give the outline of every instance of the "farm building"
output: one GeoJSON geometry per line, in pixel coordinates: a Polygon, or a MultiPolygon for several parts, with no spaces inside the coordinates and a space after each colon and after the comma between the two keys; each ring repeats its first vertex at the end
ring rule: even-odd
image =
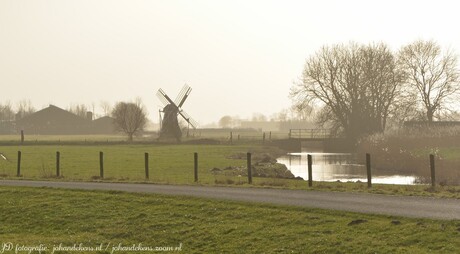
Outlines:
{"type": "Polygon", "coordinates": [[[104,116],[104,117],[99,118],[92,121],[91,130],[91,134],[112,134],[116,132],[113,122],[114,122],[114,118],[108,116],[104,116]]]}
{"type": "Polygon", "coordinates": [[[96,120],[92,120],[92,113],[88,111],[86,119],[70,112],[50,104],[50,106],[25,117],[16,121],[16,127],[17,131],[24,130],[24,132],[29,134],[52,135],[92,134],[111,134],[115,133],[112,119],[109,117],[104,117],[96,120]]]}

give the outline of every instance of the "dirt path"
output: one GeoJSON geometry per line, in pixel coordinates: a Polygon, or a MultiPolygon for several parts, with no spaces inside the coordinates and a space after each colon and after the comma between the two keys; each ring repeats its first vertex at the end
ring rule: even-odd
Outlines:
{"type": "Polygon", "coordinates": [[[422,197],[409,197],[351,193],[327,192],[308,191],[302,190],[290,190],[250,188],[213,187],[178,185],[137,184],[121,183],[64,182],[31,181],[19,180],[0,180],[0,186],[7,186],[49,187],[58,188],[79,189],[94,190],[114,190],[130,192],[152,193],[172,195],[190,196],[217,199],[288,205],[366,213],[422,218],[455,220],[460,220],[460,200],[456,199],[446,199],[422,197]]]}

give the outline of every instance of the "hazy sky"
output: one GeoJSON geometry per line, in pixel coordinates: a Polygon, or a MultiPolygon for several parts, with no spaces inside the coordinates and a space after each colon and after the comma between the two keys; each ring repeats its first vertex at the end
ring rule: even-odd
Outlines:
{"type": "Polygon", "coordinates": [[[306,58],[324,44],[345,43],[352,41],[364,43],[384,41],[394,49],[417,39],[436,39],[443,47],[450,47],[460,54],[459,8],[455,1],[339,1],[307,1],[195,0],[191,1],[167,0],[160,1],[114,0],[0,0],[0,103],[30,99],[38,109],[51,104],[64,108],[75,103],[96,104],[96,114],[101,112],[99,105],[102,100],[110,102],[132,100],[140,96],[148,109],[150,118],[157,122],[160,103],[155,94],[161,86],[174,99],[185,82],[194,89],[184,106],[185,111],[202,124],[216,122],[224,115],[238,115],[244,118],[258,112],[268,116],[290,106],[289,91],[293,83],[300,75],[306,58]]]}

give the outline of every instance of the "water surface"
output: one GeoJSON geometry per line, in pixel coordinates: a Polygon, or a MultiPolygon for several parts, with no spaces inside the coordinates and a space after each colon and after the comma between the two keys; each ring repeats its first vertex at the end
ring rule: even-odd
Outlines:
{"type": "MultiPolygon", "coordinates": [[[[312,155],[313,162],[312,169],[312,173],[313,181],[330,181],[353,182],[361,181],[362,182],[367,182],[367,175],[365,165],[360,164],[356,154],[348,153],[331,153],[315,152],[309,153],[304,152],[300,153],[291,153],[277,159],[279,163],[285,164],[290,171],[296,176],[303,178],[304,180],[308,180],[307,157],[308,154],[312,155]]],[[[415,176],[407,175],[400,175],[375,169],[372,169],[372,183],[392,184],[413,185],[416,179],[415,176]]]]}

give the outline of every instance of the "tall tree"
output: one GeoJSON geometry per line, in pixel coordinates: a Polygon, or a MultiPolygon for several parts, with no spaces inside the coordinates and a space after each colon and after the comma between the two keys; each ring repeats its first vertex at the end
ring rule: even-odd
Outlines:
{"type": "Polygon", "coordinates": [[[267,121],[267,117],[264,114],[260,113],[254,113],[253,112],[252,121],[257,122],[265,122],[267,121]]]}
{"type": "Polygon", "coordinates": [[[391,105],[394,101],[402,81],[402,77],[397,68],[395,57],[385,44],[360,45],[355,43],[351,43],[347,45],[324,46],[306,61],[301,81],[291,89],[291,95],[296,101],[305,103],[320,104],[322,110],[318,114],[318,120],[321,124],[330,123],[333,129],[344,134],[347,138],[356,139],[360,136],[376,132],[382,132],[385,128],[391,105]]]}
{"type": "Polygon", "coordinates": [[[107,101],[101,101],[100,104],[100,106],[103,112],[103,116],[109,116],[111,111],[111,104],[107,101]]]}
{"type": "Polygon", "coordinates": [[[29,115],[34,113],[36,111],[32,104],[30,100],[27,100],[26,99],[19,101],[17,104],[17,114],[18,118],[22,118],[29,115]]]}
{"type": "Polygon", "coordinates": [[[10,102],[7,102],[2,105],[1,103],[0,106],[0,121],[5,122],[13,121],[15,118],[15,114],[13,110],[12,106],[10,102]]]}
{"type": "Polygon", "coordinates": [[[147,122],[147,115],[145,110],[140,99],[138,99],[134,102],[118,102],[115,106],[112,112],[112,116],[115,120],[114,121],[115,126],[117,130],[123,132],[128,135],[128,140],[129,142],[133,141],[133,136],[137,134],[143,130],[147,122]]]}
{"type": "Polygon", "coordinates": [[[83,118],[86,118],[87,116],[87,112],[89,112],[89,108],[84,104],[77,104],[69,106],[67,110],[72,113],[83,118]]]}
{"type": "Polygon", "coordinates": [[[226,115],[226,116],[221,117],[218,123],[221,128],[231,128],[233,125],[233,118],[230,116],[226,115]]]}
{"type": "Polygon", "coordinates": [[[314,114],[314,110],[311,104],[308,103],[304,101],[294,101],[294,102],[290,109],[293,119],[301,121],[306,121],[310,119],[311,119],[314,114]]]}
{"type": "Polygon", "coordinates": [[[459,92],[460,91],[459,80],[459,72],[457,66],[457,56],[451,51],[442,51],[440,46],[435,41],[426,41],[418,40],[402,48],[399,53],[398,62],[407,78],[407,85],[412,89],[418,91],[418,98],[426,114],[426,121],[433,122],[435,114],[445,110],[459,92]]]}

